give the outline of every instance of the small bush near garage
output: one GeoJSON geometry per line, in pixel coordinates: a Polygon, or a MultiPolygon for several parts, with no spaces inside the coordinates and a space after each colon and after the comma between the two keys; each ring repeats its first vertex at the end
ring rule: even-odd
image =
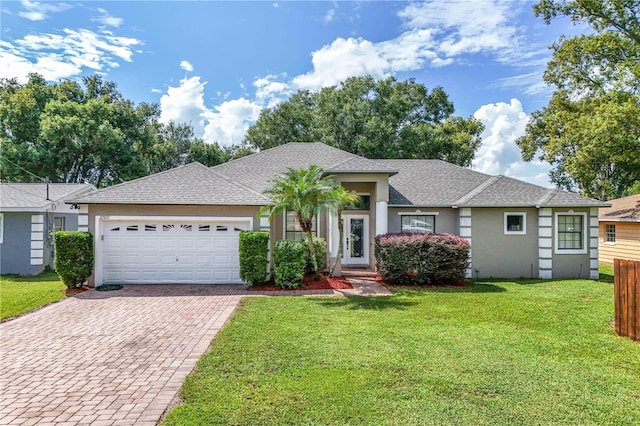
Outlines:
{"type": "Polygon", "coordinates": [[[307,250],[305,246],[302,242],[286,240],[282,240],[275,243],[274,252],[274,277],[276,285],[285,288],[297,288],[302,285],[304,276],[306,261],[306,254],[307,250]]]}
{"type": "MultiPolygon", "coordinates": [[[[313,236],[313,240],[318,268],[318,269],[322,269],[326,268],[326,262],[328,250],[326,241],[322,238],[313,236]]],[[[305,272],[310,273],[314,272],[313,269],[310,252],[307,245],[305,243],[306,261],[305,272]]]]}
{"type": "Polygon", "coordinates": [[[375,238],[375,249],[376,265],[381,278],[387,283],[417,285],[454,283],[463,280],[468,263],[469,245],[467,241],[457,236],[446,234],[428,234],[402,233],[380,235],[375,238]]]}
{"type": "Polygon", "coordinates": [[[239,237],[239,252],[240,276],[242,280],[253,285],[259,285],[264,283],[266,279],[268,264],[269,233],[264,231],[241,231],[239,237]]]}
{"type": "Polygon", "coordinates": [[[94,259],[93,240],[93,236],[90,232],[68,231],[59,231],[54,234],[55,255],[54,264],[57,272],[64,284],[69,288],[73,288],[80,287],[92,273],[94,259]]]}

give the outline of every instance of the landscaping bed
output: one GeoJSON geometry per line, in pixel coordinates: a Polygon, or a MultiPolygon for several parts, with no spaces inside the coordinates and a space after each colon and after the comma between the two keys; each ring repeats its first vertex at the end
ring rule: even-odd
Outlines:
{"type": "Polygon", "coordinates": [[[289,288],[285,289],[275,284],[273,277],[263,285],[255,286],[250,286],[248,290],[259,291],[284,291],[307,290],[329,290],[334,289],[338,290],[345,289],[351,289],[353,288],[347,279],[342,277],[330,277],[326,274],[322,274],[322,279],[318,280],[314,279],[314,274],[308,274],[304,277],[302,286],[298,288],[294,289],[289,288]]]}

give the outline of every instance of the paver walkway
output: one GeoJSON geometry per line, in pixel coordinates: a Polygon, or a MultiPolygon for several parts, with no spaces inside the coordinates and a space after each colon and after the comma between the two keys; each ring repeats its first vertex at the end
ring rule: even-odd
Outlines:
{"type": "MultiPolygon", "coordinates": [[[[155,425],[200,357],[207,349],[211,340],[226,322],[242,297],[280,294],[284,292],[254,292],[237,285],[141,285],[108,292],[90,290],[16,319],[0,324],[0,425],[7,425],[155,425]]],[[[296,291],[294,295],[379,295],[390,294],[385,288],[370,280],[350,278],[355,289],[336,291],[296,291]]]]}

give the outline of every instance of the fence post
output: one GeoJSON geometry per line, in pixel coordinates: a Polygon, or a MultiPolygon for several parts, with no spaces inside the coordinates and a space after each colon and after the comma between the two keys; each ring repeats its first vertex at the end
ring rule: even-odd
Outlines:
{"type": "Polygon", "coordinates": [[[635,341],[640,341],[640,262],[620,259],[614,259],[614,294],[615,316],[615,330],[617,335],[628,337],[635,341]]]}

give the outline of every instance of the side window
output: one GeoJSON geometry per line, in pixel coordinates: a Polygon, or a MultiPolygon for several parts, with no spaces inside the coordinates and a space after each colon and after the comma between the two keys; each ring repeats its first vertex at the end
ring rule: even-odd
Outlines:
{"type": "Polygon", "coordinates": [[[526,235],[526,213],[522,212],[504,212],[504,235],[526,235]]]}
{"type": "Polygon", "coordinates": [[[556,228],[555,232],[556,246],[556,254],[581,254],[586,253],[586,213],[570,213],[556,213],[556,228]]]}
{"type": "MultiPolygon", "coordinates": [[[[296,218],[294,212],[290,211],[286,212],[285,234],[285,238],[288,240],[300,241],[305,239],[305,235],[296,218]]],[[[317,218],[314,219],[312,226],[312,233],[317,236],[317,218]]]]}
{"type": "Polygon", "coordinates": [[[611,243],[615,243],[616,239],[616,225],[614,224],[606,224],[605,227],[605,242],[611,243]]]}
{"type": "Polygon", "coordinates": [[[65,223],[66,225],[65,217],[61,216],[56,216],[58,217],[54,217],[54,232],[62,231],[66,230],[66,228],[65,223]]]}

